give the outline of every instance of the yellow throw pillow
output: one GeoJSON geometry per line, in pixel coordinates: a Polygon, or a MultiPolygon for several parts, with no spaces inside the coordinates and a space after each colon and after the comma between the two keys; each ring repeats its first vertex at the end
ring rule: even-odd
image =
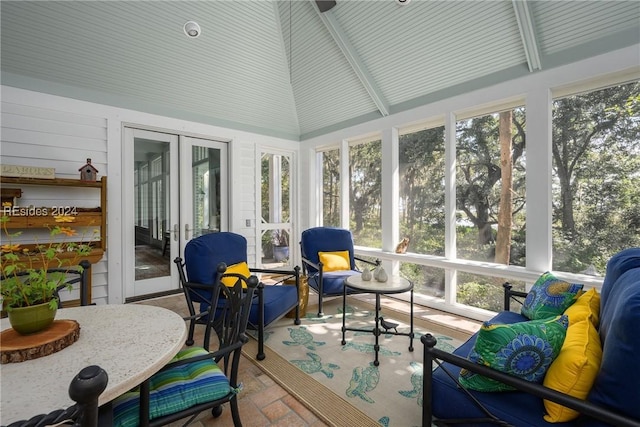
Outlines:
{"type": "MultiPolygon", "coordinates": [[[[602,349],[599,335],[591,320],[591,314],[584,319],[568,326],[566,337],[560,352],[549,368],[544,378],[543,385],[550,388],[580,399],[585,400],[594,383],[599,370],[602,357],[602,349]]],[[[570,421],[578,417],[579,413],[573,410],[550,401],[544,399],[544,405],[547,413],[544,417],[545,421],[553,423],[570,421]]]]}
{"type": "Polygon", "coordinates": [[[570,325],[571,325],[585,319],[591,314],[591,321],[597,329],[599,321],[600,296],[594,287],[587,291],[581,294],[574,304],[567,308],[564,313],[568,316],[570,325]]]}
{"type": "MultiPolygon", "coordinates": [[[[247,262],[239,262],[241,263],[234,264],[227,267],[225,274],[232,273],[239,274],[247,278],[251,275],[247,262]]],[[[239,278],[236,277],[221,277],[221,283],[228,287],[233,287],[239,278]]],[[[246,288],[246,282],[243,281],[242,284],[243,288],[246,288]]]]}
{"type": "Polygon", "coordinates": [[[344,251],[326,252],[318,252],[320,261],[323,265],[323,272],[339,271],[344,270],[350,270],[350,263],[349,250],[344,251]]]}

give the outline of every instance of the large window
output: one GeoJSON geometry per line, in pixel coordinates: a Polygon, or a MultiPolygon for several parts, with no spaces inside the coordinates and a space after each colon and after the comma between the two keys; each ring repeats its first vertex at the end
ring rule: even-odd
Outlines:
{"type": "MultiPolygon", "coordinates": [[[[445,200],[444,183],[445,161],[444,126],[404,133],[399,136],[399,235],[408,244],[407,251],[414,253],[444,256],[445,222],[445,200]]],[[[414,282],[416,291],[441,297],[444,289],[444,270],[412,263],[402,263],[400,268],[403,275],[414,282]]]]}
{"type": "Polygon", "coordinates": [[[371,136],[349,141],[348,157],[336,150],[322,152],[323,212],[326,225],[339,224],[339,197],[348,193],[349,225],[360,254],[381,259],[385,266],[413,281],[417,298],[429,305],[480,319],[489,311],[501,310],[503,302],[503,284],[508,281],[516,290],[524,290],[549,268],[563,279],[598,287],[610,256],[623,249],[640,245],[640,82],[634,82],[550,100],[551,90],[528,93],[522,97],[493,101],[493,107],[483,105],[424,119],[424,125],[411,124],[384,132],[385,137],[371,136]],[[391,252],[397,243],[383,239],[408,239],[407,251],[402,255],[391,252]],[[348,158],[348,181],[339,179],[343,158],[348,158]],[[382,153],[397,152],[397,160],[382,162],[382,153]]]}
{"type": "Polygon", "coordinates": [[[352,143],[349,148],[349,196],[350,228],[353,234],[355,244],[361,246],[382,248],[381,216],[381,181],[382,177],[381,170],[382,166],[381,155],[381,139],[376,139],[363,142],[352,143]]]}
{"type": "Polygon", "coordinates": [[[325,151],[319,152],[322,172],[322,180],[321,184],[322,192],[322,225],[329,226],[340,227],[341,223],[340,212],[341,214],[340,181],[340,153],[339,149],[334,149],[325,151]]]}
{"type": "Polygon", "coordinates": [[[635,82],[555,100],[553,106],[553,270],[599,275],[604,275],[607,260],[619,250],[629,247],[640,246],[640,83],[635,82]]]}
{"type": "Polygon", "coordinates": [[[525,194],[525,121],[524,109],[519,108],[458,121],[456,128],[456,159],[457,163],[456,180],[456,214],[457,252],[458,258],[524,266],[525,222],[524,212],[525,194]]]}

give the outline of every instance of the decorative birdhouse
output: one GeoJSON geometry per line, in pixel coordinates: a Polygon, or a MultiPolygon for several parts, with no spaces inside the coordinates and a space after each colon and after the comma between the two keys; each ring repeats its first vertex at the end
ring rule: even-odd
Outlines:
{"type": "Polygon", "coordinates": [[[79,169],[80,173],[80,180],[83,181],[96,181],[97,179],[97,175],[98,171],[91,163],[91,159],[89,158],[88,157],[87,162],[84,166],[79,169]]]}

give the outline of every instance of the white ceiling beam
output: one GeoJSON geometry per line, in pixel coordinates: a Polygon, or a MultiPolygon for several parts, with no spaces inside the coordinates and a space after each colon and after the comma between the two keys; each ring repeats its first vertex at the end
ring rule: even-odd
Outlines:
{"type": "Polygon", "coordinates": [[[321,12],[314,0],[314,8],[318,15],[358,77],[380,112],[384,116],[389,116],[389,108],[388,104],[377,85],[353,47],[331,11],[321,12]]]}
{"type": "Polygon", "coordinates": [[[512,0],[515,13],[529,68],[531,72],[543,69],[542,68],[535,29],[534,24],[529,5],[528,0],[512,0]]]}

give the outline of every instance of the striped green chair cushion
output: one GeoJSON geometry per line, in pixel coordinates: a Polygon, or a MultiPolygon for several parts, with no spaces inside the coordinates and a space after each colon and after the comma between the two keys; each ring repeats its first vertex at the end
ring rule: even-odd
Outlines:
{"type": "MultiPolygon", "coordinates": [[[[176,366],[160,372],[150,378],[150,420],[162,416],[182,411],[195,405],[220,399],[237,390],[232,389],[228,380],[218,365],[212,359],[208,359],[176,366]]],[[[115,399],[113,405],[114,427],[134,427],[139,425],[139,404],[140,396],[139,387],[115,399]]],[[[182,360],[208,353],[205,349],[197,346],[180,351],[170,362],[182,360]]]]}

